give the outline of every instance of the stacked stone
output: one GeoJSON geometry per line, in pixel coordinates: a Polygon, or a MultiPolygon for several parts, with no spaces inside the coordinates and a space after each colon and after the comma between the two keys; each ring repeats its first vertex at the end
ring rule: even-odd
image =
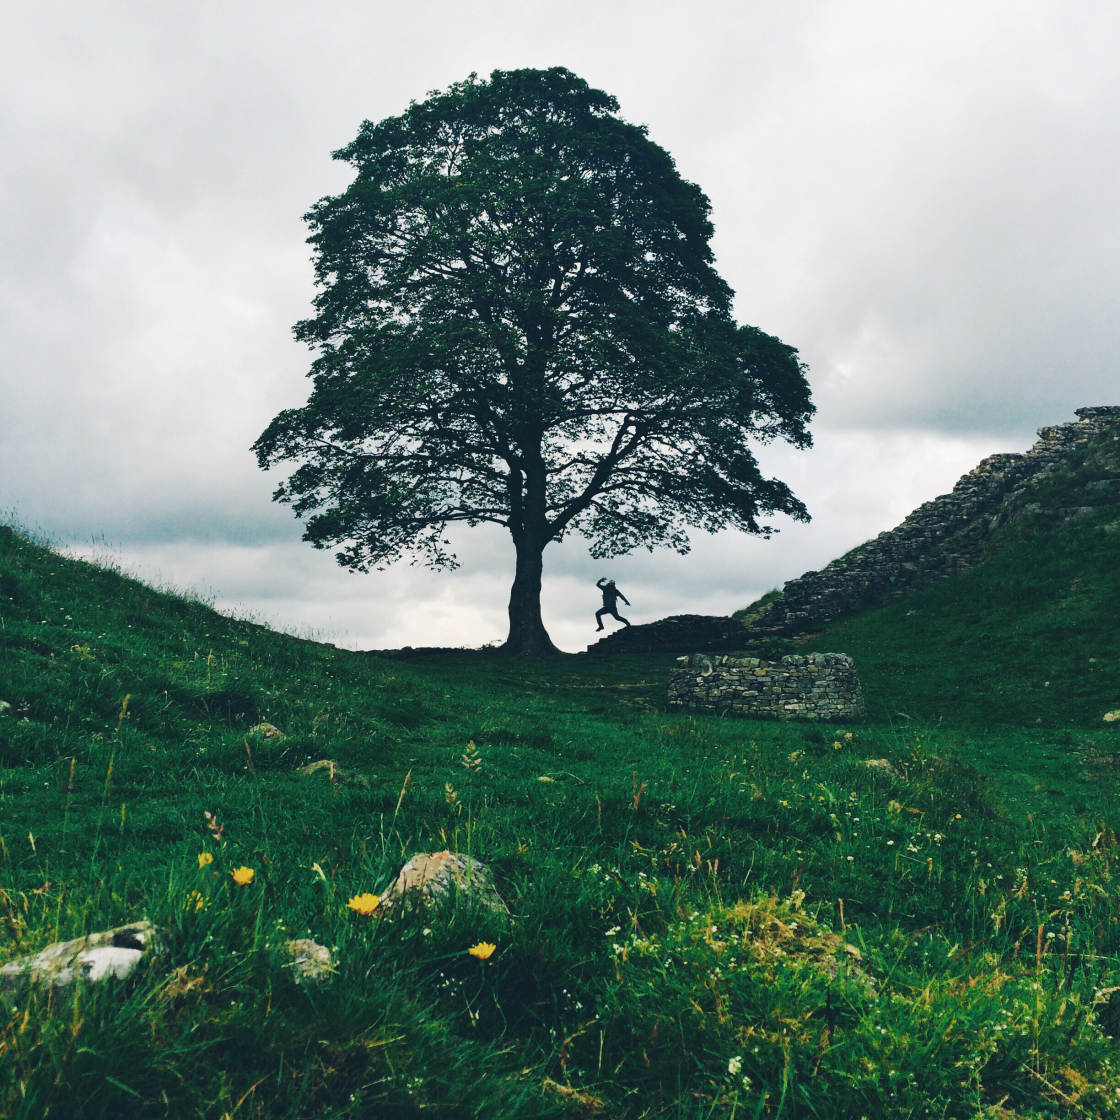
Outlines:
{"type": "MultiPolygon", "coordinates": [[[[1104,436],[1120,440],[1120,407],[1102,406],[1077,409],[1078,422],[1041,428],[1038,441],[1028,452],[991,455],[960,479],[951,492],[922,505],[894,529],[881,534],[820,571],[810,572],[784,585],[782,594],[749,625],[748,642],[764,636],[810,634],[833,620],[885,603],[909,591],[961,572],[976,562],[992,532],[1026,507],[1031,489],[1090,441],[1104,436]]],[[[1080,516],[1080,510],[1054,511],[1061,516],[1080,516]]],[[[1110,478],[1098,489],[1114,494],[1110,478]]]]}
{"type": "MultiPolygon", "coordinates": [[[[996,524],[1002,524],[1042,509],[1040,503],[1031,500],[1031,486],[1037,482],[1044,482],[1050,472],[1067,464],[1091,441],[1120,441],[1120,406],[1095,406],[1075,410],[1080,422],[1039,428],[1040,439],[1026,454],[1025,458],[1033,463],[1036,471],[1010,492],[996,524]]],[[[1086,482],[1085,487],[1088,503],[1073,507],[1046,510],[1049,515],[1071,520],[1090,515],[1102,504],[1114,504],[1120,497],[1120,472],[1102,469],[1100,478],[1086,482]]]]}
{"type": "Polygon", "coordinates": [[[713,656],[698,654],[680,658],[671,674],[668,689],[668,708],[778,719],[849,721],[862,718],[865,713],[863,697],[854,665],[848,656],[836,653],[815,653],[806,655],[790,655],[773,662],[751,657],[713,656]]]}
{"type": "Polygon", "coordinates": [[[1099,436],[1107,434],[1120,439],[1120,406],[1095,406],[1076,409],[1075,414],[1080,419],[1075,423],[1042,427],[1038,430],[1039,442],[1026,453],[1027,457],[1042,462],[1057,462],[1065,458],[1070,450],[1099,436]]]}

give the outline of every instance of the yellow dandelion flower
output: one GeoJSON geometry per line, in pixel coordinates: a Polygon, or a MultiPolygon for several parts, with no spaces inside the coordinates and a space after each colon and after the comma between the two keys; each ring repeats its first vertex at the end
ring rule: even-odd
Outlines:
{"type": "Polygon", "coordinates": [[[468,954],[482,961],[488,960],[494,952],[496,948],[495,943],[483,942],[479,942],[468,950],[468,954]]]}
{"type": "Polygon", "coordinates": [[[348,907],[363,916],[369,916],[377,909],[380,903],[380,897],[374,894],[367,892],[351,897],[348,902],[348,907]]]}
{"type": "Polygon", "coordinates": [[[198,854],[198,865],[200,869],[207,866],[213,862],[213,857],[212,853],[203,851],[198,854]]]}
{"type": "Polygon", "coordinates": [[[252,883],[255,875],[254,869],[246,866],[242,866],[231,871],[231,876],[238,885],[244,886],[252,883]]]}

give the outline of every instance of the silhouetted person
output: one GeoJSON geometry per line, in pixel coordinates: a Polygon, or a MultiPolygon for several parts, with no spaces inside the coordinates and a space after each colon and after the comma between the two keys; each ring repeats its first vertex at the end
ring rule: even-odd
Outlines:
{"type": "Polygon", "coordinates": [[[632,624],[617,613],[617,602],[620,597],[625,604],[631,605],[624,595],[617,588],[613,580],[608,580],[602,576],[595,585],[601,590],[603,598],[603,607],[596,612],[597,630],[603,630],[603,616],[609,614],[628,627],[632,624]]]}

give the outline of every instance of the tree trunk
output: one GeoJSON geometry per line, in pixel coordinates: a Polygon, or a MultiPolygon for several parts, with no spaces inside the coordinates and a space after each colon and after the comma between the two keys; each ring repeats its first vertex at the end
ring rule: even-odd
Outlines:
{"type": "Polygon", "coordinates": [[[543,563],[543,545],[537,546],[530,542],[520,541],[516,543],[516,566],[509,604],[509,635],[502,648],[513,655],[527,657],[540,657],[555,656],[560,652],[552,643],[542,621],[540,603],[543,563]]]}

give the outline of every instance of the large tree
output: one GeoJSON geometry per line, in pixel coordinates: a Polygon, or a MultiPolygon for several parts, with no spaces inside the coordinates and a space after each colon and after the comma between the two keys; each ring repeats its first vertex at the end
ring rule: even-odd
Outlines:
{"type": "Polygon", "coordinates": [[[364,122],[355,140],[333,155],[353,165],[357,175],[344,193],[320,200],[307,215],[318,285],[314,316],[296,324],[295,334],[315,351],[308,404],[279,413],[253,447],[263,468],[286,460],[299,464],[273,496],[307,517],[304,538],[317,547],[335,547],[340,564],[364,572],[406,555],[437,568],[455,564],[446,533],[454,523],[498,523],[511,533],[516,559],[509,609],[508,651],[532,656],[554,652],[539,611],[543,550],[572,531],[586,536],[593,556],[617,556],[637,546],[688,549],[688,527],[769,533],[758,518],[779,511],[806,520],[805,508],[782,481],[764,477],[748,444],[780,437],[800,447],[809,445],[810,392],[795,348],[731,317],[732,292],[713,267],[709,201],[697,186],[681,178],[670,155],[618,115],[618,102],[563,68],[474,75],[378,124],[364,122]]]}

